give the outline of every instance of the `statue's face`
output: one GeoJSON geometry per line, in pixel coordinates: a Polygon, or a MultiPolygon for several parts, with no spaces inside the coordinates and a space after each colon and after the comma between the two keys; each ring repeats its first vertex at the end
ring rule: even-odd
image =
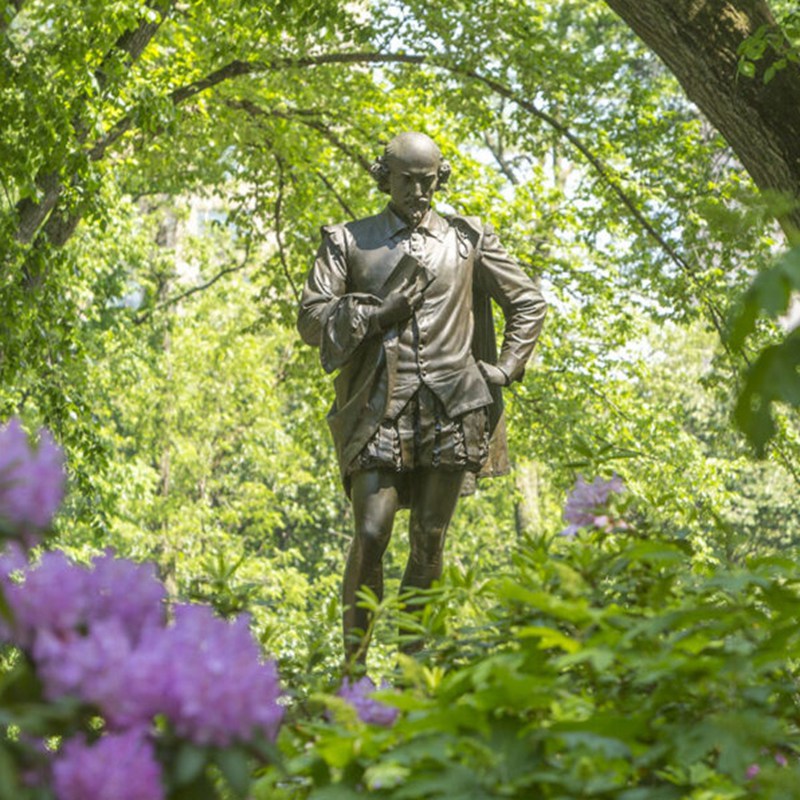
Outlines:
{"type": "Polygon", "coordinates": [[[434,193],[438,185],[438,178],[441,156],[434,144],[425,137],[408,137],[394,152],[387,156],[387,164],[389,172],[389,192],[393,209],[410,224],[417,225],[430,208],[434,193]]]}

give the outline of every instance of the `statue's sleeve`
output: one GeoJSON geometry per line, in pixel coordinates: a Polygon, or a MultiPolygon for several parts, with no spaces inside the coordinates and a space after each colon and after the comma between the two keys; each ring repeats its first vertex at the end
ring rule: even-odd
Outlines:
{"type": "Polygon", "coordinates": [[[501,307],[505,318],[505,329],[497,365],[505,374],[509,383],[522,379],[526,364],[531,355],[543,325],[547,305],[538,287],[534,282],[507,253],[500,243],[491,225],[486,225],[479,240],[476,267],[476,278],[480,287],[501,307]]]}
{"type": "Polygon", "coordinates": [[[301,337],[308,344],[319,347],[322,365],[326,372],[331,372],[343,366],[353,355],[361,343],[378,329],[371,321],[380,303],[379,298],[371,295],[347,292],[347,263],[345,233],[342,226],[323,226],[322,231],[322,242],[303,289],[297,325],[301,337]]]}

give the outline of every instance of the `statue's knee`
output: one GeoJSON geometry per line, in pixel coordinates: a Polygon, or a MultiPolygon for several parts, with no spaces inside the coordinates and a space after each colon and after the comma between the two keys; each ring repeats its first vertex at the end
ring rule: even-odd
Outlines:
{"type": "Polygon", "coordinates": [[[410,544],[412,558],[417,561],[425,563],[433,562],[441,558],[446,527],[439,525],[433,525],[426,527],[420,523],[412,532],[410,544]]]}
{"type": "Polygon", "coordinates": [[[370,525],[369,524],[360,526],[356,533],[359,544],[367,558],[380,559],[388,544],[391,532],[386,530],[382,526],[370,525]]]}

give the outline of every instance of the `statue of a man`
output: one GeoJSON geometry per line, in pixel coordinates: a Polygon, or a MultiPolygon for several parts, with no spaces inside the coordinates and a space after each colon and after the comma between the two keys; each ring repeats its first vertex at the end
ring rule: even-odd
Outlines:
{"type": "Polygon", "coordinates": [[[388,206],[375,216],[322,228],[322,243],[304,288],[297,325],[305,343],[320,347],[323,369],[337,371],[334,406],[328,416],[345,488],[352,501],[355,531],[346,566],[343,589],[345,653],[350,660],[365,661],[369,612],[357,606],[357,591],[366,586],[381,599],[383,588],[382,558],[389,541],[397,508],[410,507],[410,554],[400,591],[428,588],[441,574],[445,535],[462,488],[475,483],[472,474],[498,475],[509,469],[500,388],[521,378],[544,321],[546,305],[538,288],[501,246],[492,228],[471,217],[439,215],[431,206],[435,191],[445,186],[451,170],[436,144],[423,133],[403,132],[391,140],[371,170],[380,190],[390,195],[388,206]],[[496,350],[490,299],[498,303],[506,319],[499,358],[496,350]]]}

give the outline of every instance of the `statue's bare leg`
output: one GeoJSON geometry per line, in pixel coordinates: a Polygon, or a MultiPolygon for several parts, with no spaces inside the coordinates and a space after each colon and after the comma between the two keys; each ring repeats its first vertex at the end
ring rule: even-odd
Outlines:
{"type": "Polygon", "coordinates": [[[383,577],[382,558],[390,539],[399,497],[398,491],[399,475],[388,470],[368,470],[352,474],[351,493],[355,525],[355,534],[348,555],[343,584],[343,627],[345,655],[348,661],[365,662],[368,643],[364,635],[368,628],[370,617],[367,609],[359,608],[357,594],[361,587],[367,587],[381,600],[383,595],[383,577]]]}
{"type": "MultiPolygon", "coordinates": [[[[419,469],[413,474],[411,484],[410,554],[401,586],[401,594],[411,589],[426,589],[442,575],[443,554],[446,532],[458,500],[465,473],[461,471],[447,471],[432,469],[419,469]]],[[[403,650],[408,653],[417,652],[423,644],[419,639],[404,644],[403,650]]],[[[406,611],[413,613],[419,612],[425,605],[420,602],[406,604],[406,611]]]]}

